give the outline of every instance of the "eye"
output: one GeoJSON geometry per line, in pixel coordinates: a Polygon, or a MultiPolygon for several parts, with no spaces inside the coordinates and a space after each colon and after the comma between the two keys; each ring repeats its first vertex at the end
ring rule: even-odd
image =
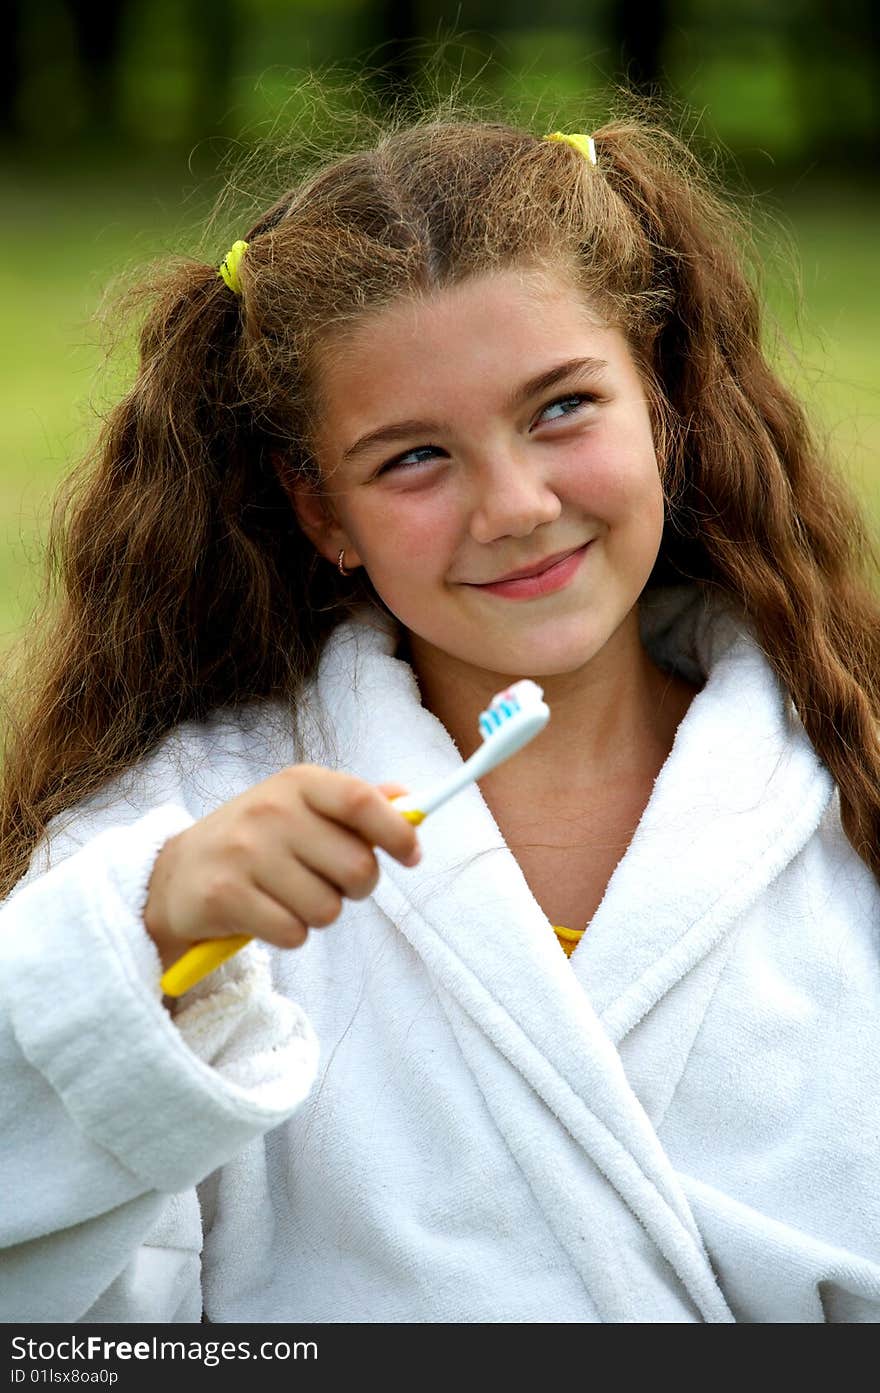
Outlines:
{"type": "Polygon", "coordinates": [[[391,459],[381,466],[374,477],[378,477],[391,469],[402,466],[407,467],[404,462],[410,459],[411,456],[435,453],[439,451],[439,447],[427,446],[423,447],[417,447],[401,455],[391,459]]]}
{"type": "MultiPolygon", "coordinates": [[[[584,393],[576,393],[557,398],[547,404],[539,414],[539,418],[555,407],[574,405],[572,409],[562,412],[563,417],[575,414],[585,405],[594,403],[597,399],[594,394],[584,393]]],[[[415,466],[406,463],[411,457],[419,455],[432,455],[440,452],[440,447],[425,446],[415,448],[389,460],[381,466],[373,477],[377,478],[388,471],[397,468],[411,469],[415,466]]]]}
{"type": "Polygon", "coordinates": [[[574,414],[585,404],[592,403],[597,399],[593,394],[584,393],[582,394],[573,394],[558,398],[546,405],[538,415],[542,416],[554,407],[565,406],[574,403],[574,409],[562,412],[563,417],[574,414]]]}

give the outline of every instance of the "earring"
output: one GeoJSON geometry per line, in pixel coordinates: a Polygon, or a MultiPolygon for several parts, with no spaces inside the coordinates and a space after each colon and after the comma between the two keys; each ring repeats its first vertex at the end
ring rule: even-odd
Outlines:
{"type": "Polygon", "coordinates": [[[344,552],[344,547],[339,552],[337,562],[338,569],[341,575],[346,576],[352,574],[344,566],[343,562],[344,552]]]}

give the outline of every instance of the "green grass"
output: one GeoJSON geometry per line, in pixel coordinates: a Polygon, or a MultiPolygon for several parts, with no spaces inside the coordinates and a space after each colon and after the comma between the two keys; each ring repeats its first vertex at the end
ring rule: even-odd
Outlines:
{"type": "MultiPolygon", "coordinates": [[[[0,285],[7,327],[0,343],[0,366],[7,396],[2,417],[2,532],[0,536],[0,646],[9,643],[30,612],[40,579],[41,546],[56,484],[81,453],[97,422],[91,395],[106,400],[108,389],[94,379],[101,357],[90,320],[109,277],[169,249],[195,245],[201,206],[189,198],[187,173],[120,167],[116,174],[0,169],[0,198],[6,211],[6,254],[0,264],[0,285]]],[[[836,450],[875,522],[880,523],[880,357],[876,329],[880,296],[875,268],[878,195],[854,188],[810,190],[805,186],[783,202],[773,200],[784,225],[789,226],[803,271],[803,307],[799,320],[790,286],[776,279],[769,287],[769,302],[786,339],[799,358],[781,363],[822,425],[830,431],[836,450]]],[[[218,237],[233,240],[243,229],[218,226],[218,237]]]]}
{"type": "Polygon", "coordinates": [[[0,288],[5,314],[5,332],[0,341],[0,370],[5,389],[0,442],[3,465],[0,487],[0,645],[8,644],[29,613],[39,585],[42,562],[41,548],[56,486],[80,456],[99,425],[98,411],[113,396],[111,386],[99,376],[103,357],[98,328],[92,319],[110,278],[187,243],[174,238],[181,228],[199,226],[199,212],[188,199],[185,170],[176,181],[162,169],[121,169],[117,172],[0,170],[0,194],[6,215],[7,254],[0,263],[0,288]]]}

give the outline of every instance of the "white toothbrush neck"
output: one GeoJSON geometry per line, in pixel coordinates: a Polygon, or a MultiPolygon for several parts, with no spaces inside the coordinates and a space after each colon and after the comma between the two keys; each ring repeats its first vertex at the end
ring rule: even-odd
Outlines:
{"type": "Polygon", "coordinates": [[[468,784],[475,781],[493,768],[503,757],[503,751],[493,758],[496,752],[490,749],[488,743],[480,746],[464,764],[448,778],[428,791],[419,807],[426,815],[434,811],[468,784]]]}
{"type": "Polygon", "coordinates": [[[447,778],[423,791],[393,800],[402,809],[418,809],[426,815],[434,811],[468,784],[481,778],[522,746],[536,732],[532,719],[523,719],[525,713],[518,713],[480,745],[462,766],[447,778]],[[531,727],[529,735],[524,734],[524,726],[531,727]]]}

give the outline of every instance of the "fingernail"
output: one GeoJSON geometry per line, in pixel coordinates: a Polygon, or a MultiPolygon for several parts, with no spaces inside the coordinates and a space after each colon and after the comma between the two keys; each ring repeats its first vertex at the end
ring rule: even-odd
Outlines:
{"type": "Polygon", "coordinates": [[[417,846],[410,856],[402,863],[409,867],[415,866],[421,860],[422,854],[422,850],[420,846],[417,846]]]}

